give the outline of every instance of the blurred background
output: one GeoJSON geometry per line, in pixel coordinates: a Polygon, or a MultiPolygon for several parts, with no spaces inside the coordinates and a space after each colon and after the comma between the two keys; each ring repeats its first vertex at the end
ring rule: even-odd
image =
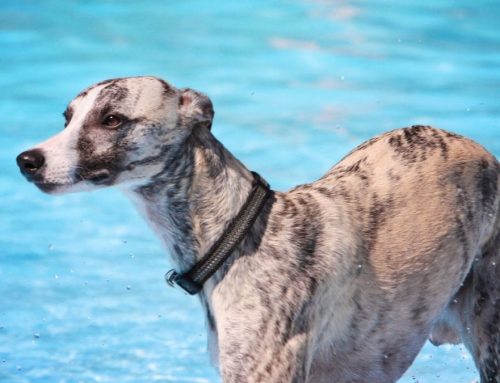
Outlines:
{"type": "MultiPolygon", "coordinates": [[[[74,1],[1,0],[0,5],[0,319],[0,382],[219,382],[219,378],[209,364],[203,318],[197,299],[165,286],[162,275],[171,267],[166,253],[127,200],[115,190],[55,197],[42,194],[21,177],[15,164],[15,155],[62,129],[65,105],[84,87],[107,78],[136,75],[157,75],[179,86],[189,86],[209,94],[217,112],[212,132],[243,162],[266,177],[275,189],[283,190],[319,177],[358,143],[384,131],[413,124],[430,124],[469,136],[500,156],[500,2],[462,0],[425,2],[419,0],[243,1],[74,1]]],[[[401,382],[437,383],[442,382],[469,383],[478,379],[471,358],[462,346],[436,348],[427,344],[401,382]]]]}

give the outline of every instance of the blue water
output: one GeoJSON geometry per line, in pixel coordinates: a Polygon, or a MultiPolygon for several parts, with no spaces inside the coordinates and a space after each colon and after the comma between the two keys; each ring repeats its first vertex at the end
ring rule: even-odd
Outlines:
{"type": "MultiPolygon", "coordinates": [[[[57,197],[46,196],[24,181],[13,163],[16,154],[62,129],[62,113],[67,102],[85,86],[105,78],[144,74],[158,75],[179,86],[190,86],[210,94],[217,112],[213,132],[248,166],[262,173],[279,191],[317,178],[356,144],[383,131],[416,123],[431,124],[472,137],[500,157],[500,3],[495,1],[319,1],[76,1],[0,1],[0,275],[0,382],[219,382],[208,362],[204,324],[197,300],[164,286],[163,274],[170,266],[164,250],[126,199],[114,190],[57,197]]],[[[472,361],[463,347],[433,347],[427,344],[401,382],[469,383],[478,378],[472,361]]]]}

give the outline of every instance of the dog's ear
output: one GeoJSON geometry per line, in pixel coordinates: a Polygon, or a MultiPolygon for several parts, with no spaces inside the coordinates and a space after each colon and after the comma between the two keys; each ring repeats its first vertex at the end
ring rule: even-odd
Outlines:
{"type": "Polygon", "coordinates": [[[189,88],[181,89],[181,94],[179,102],[179,113],[180,117],[183,121],[183,125],[193,129],[197,127],[206,127],[210,130],[214,115],[213,106],[211,100],[204,94],[189,88]]]}

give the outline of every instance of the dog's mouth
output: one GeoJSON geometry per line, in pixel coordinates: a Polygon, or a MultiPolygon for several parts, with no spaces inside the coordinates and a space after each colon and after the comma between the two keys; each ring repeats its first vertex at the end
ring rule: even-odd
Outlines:
{"type": "Polygon", "coordinates": [[[106,183],[111,179],[111,174],[109,170],[103,169],[95,171],[90,171],[84,170],[75,172],[74,177],[75,183],[82,182],[89,182],[95,185],[102,185],[106,183]]]}
{"type": "Polygon", "coordinates": [[[57,194],[58,190],[62,190],[71,186],[73,185],[71,184],[60,183],[52,182],[46,182],[42,180],[32,180],[31,182],[42,191],[49,194],[57,194]]]}
{"type": "Polygon", "coordinates": [[[83,185],[78,190],[91,190],[89,183],[98,186],[104,186],[112,178],[109,171],[104,169],[92,173],[83,175],[84,174],[75,173],[74,177],[66,182],[52,182],[40,177],[29,179],[30,182],[32,182],[42,191],[49,194],[63,194],[66,192],[71,192],[73,188],[79,184],[83,185]]]}
{"type": "Polygon", "coordinates": [[[91,182],[96,185],[100,185],[104,184],[111,179],[111,175],[109,171],[104,169],[102,169],[84,178],[87,180],[91,182]]]}
{"type": "Polygon", "coordinates": [[[68,182],[68,184],[60,182],[54,182],[46,180],[45,177],[38,174],[31,176],[24,174],[23,174],[28,182],[32,183],[42,191],[46,193],[50,193],[54,192],[55,189],[66,187],[70,185],[68,182]]]}

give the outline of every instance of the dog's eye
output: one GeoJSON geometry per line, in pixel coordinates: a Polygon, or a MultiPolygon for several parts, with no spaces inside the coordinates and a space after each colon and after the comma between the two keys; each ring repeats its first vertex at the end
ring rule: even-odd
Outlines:
{"type": "Polygon", "coordinates": [[[122,121],[122,120],[119,116],[110,114],[111,115],[107,115],[103,120],[102,124],[107,127],[111,128],[115,128],[121,125],[122,121]]]}
{"type": "Polygon", "coordinates": [[[64,119],[65,117],[65,122],[64,127],[67,127],[72,117],[72,110],[68,108],[63,113],[64,119]]]}

